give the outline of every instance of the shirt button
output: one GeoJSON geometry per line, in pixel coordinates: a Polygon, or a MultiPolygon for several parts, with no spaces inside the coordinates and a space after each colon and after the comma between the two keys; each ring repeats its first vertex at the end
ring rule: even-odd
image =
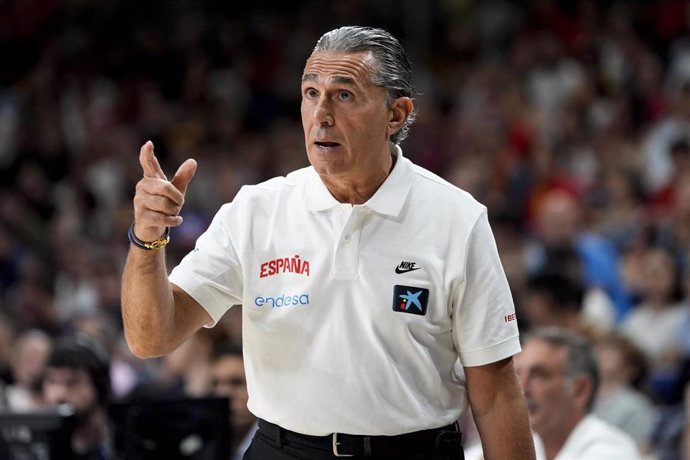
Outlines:
{"type": "Polygon", "coordinates": [[[347,234],[349,235],[345,235],[343,239],[344,239],[345,242],[349,242],[351,239],[351,235],[347,234]]]}

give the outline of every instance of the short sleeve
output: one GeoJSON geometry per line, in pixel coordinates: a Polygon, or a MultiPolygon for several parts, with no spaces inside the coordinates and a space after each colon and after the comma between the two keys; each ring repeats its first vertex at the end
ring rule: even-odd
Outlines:
{"type": "Polygon", "coordinates": [[[169,275],[169,280],[189,294],[193,298],[202,305],[213,319],[213,323],[206,326],[213,326],[229,308],[242,302],[242,273],[240,261],[232,241],[231,235],[227,224],[240,216],[233,216],[233,207],[231,203],[221,207],[208,228],[198,239],[193,250],[185,256],[169,275]]]}
{"type": "Polygon", "coordinates": [[[453,339],[463,366],[478,366],[492,363],[511,356],[520,351],[519,334],[512,296],[499,256],[494,238],[485,209],[478,218],[468,239],[464,263],[464,278],[459,282],[454,294],[454,301],[452,309],[453,321],[453,339]]]}

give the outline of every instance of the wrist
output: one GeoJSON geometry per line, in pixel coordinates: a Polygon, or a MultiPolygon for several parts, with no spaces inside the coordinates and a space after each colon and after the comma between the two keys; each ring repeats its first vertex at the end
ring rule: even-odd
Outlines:
{"type": "Polygon", "coordinates": [[[136,235],[135,230],[135,222],[133,222],[129,228],[128,233],[128,239],[130,243],[138,248],[145,250],[157,250],[161,249],[167,245],[170,241],[170,228],[166,227],[162,234],[158,239],[146,241],[141,239],[136,235]]]}
{"type": "Polygon", "coordinates": [[[145,225],[135,220],[131,224],[131,229],[135,237],[139,240],[148,242],[157,240],[163,236],[164,236],[167,231],[167,228],[163,226],[151,226],[145,225]]]}

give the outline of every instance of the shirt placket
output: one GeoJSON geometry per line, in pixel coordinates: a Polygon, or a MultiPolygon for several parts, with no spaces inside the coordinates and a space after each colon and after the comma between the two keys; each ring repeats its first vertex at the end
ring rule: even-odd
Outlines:
{"type": "Polygon", "coordinates": [[[333,272],[335,277],[341,279],[353,279],[358,276],[359,268],[359,249],[361,232],[366,213],[366,208],[362,206],[347,207],[343,206],[339,210],[344,221],[344,224],[336,243],[334,261],[333,272]]]}

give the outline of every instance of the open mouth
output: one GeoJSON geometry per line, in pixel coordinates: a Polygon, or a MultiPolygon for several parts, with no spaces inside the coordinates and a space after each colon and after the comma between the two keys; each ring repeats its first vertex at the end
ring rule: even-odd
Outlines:
{"type": "Polygon", "coordinates": [[[335,142],[319,141],[317,141],[314,143],[317,147],[322,148],[332,148],[340,146],[340,144],[335,142]]]}

